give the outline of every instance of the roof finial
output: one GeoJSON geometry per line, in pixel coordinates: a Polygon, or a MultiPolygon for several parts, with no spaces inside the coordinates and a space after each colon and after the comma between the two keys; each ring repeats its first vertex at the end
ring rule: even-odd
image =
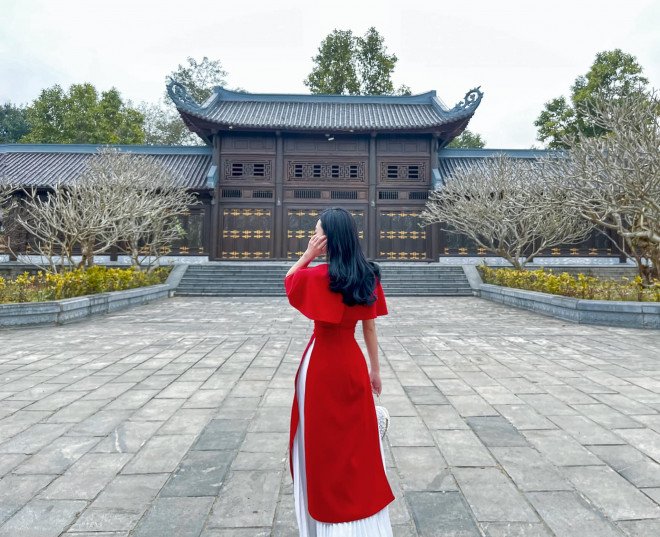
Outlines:
{"type": "Polygon", "coordinates": [[[177,108],[185,108],[197,110],[201,110],[201,106],[188,94],[188,89],[181,83],[171,78],[166,87],[167,87],[167,91],[170,97],[174,102],[177,108]]]}
{"type": "Polygon", "coordinates": [[[453,108],[448,112],[453,115],[463,114],[467,112],[472,112],[478,107],[483,96],[483,92],[480,91],[480,86],[467,92],[464,99],[461,101],[453,108]]]}

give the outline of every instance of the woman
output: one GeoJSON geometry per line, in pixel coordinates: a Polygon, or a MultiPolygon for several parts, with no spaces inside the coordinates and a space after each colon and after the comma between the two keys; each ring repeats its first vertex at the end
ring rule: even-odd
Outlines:
{"type": "Polygon", "coordinates": [[[322,212],[315,233],[301,259],[292,266],[284,280],[289,303],[314,322],[314,331],[306,348],[296,376],[290,435],[290,469],[293,477],[296,514],[301,537],[392,537],[392,530],[387,506],[394,498],[385,473],[383,447],[380,439],[372,393],[380,394],[382,387],[377,351],[377,341],[374,318],[388,313],[379,279],[380,271],[377,265],[366,260],[361,250],[354,220],[345,209],[333,208],[322,212]],[[357,320],[361,320],[370,361],[370,373],[354,334],[357,320]],[[309,262],[325,252],[329,263],[308,268],[309,262]]]}

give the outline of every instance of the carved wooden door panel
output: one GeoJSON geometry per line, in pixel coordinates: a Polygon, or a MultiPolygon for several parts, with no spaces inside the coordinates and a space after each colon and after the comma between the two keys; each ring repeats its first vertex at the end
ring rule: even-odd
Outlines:
{"type": "MultiPolygon", "coordinates": [[[[287,208],[287,229],[286,256],[290,259],[296,259],[300,257],[306,249],[310,238],[314,235],[316,224],[323,209],[322,208],[310,209],[301,209],[287,208]]],[[[364,235],[364,210],[348,210],[355,219],[361,246],[365,252],[364,235]]],[[[326,261],[325,255],[317,258],[320,261],[326,261]]]]}
{"type": "Polygon", "coordinates": [[[222,215],[222,245],[220,255],[221,259],[266,259],[272,257],[271,246],[272,213],[271,209],[257,208],[223,208],[222,215]]]}
{"type": "Polygon", "coordinates": [[[394,210],[382,209],[379,214],[378,257],[382,259],[413,261],[428,261],[428,256],[426,236],[426,228],[420,227],[421,222],[421,210],[394,210]]]}

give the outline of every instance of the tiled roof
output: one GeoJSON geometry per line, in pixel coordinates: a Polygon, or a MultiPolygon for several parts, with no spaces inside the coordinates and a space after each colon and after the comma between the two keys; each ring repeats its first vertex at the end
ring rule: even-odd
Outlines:
{"type": "Polygon", "coordinates": [[[457,148],[455,149],[443,149],[439,152],[438,167],[439,176],[438,179],[440,183],[444,183],[448,177],[451,177],[457,169],[462,169],[474,167],[482,168],[484,159],[503,154],[514,159],[533,159],[542,157],[548,155],[548,151],[544,150],[536,150],[516,149],[512,150],[498,149],[475,149],[457,148]]]}
{"type": "Polygon", "coordinates": [[[167,86],[169,94],[182,114],[188,116],[189,121],[197,119],[228,128],[315,130],[350,130],[359,131],[431,129],[469,119],[479,105],[483,94],[478,87],[467,93],[465,99],[450,110],[437,97],[435,91],[413,96],[360,96],[324,95],[256,94],[235,92],[216,87],[215,92],[203,105],[199,105],[188,95],[187,90],[182,84],[172,81],[167,86]]]}
{"type": "MultiPolygon", "coordinates": [[[[98,147],[94,145],[62,144],[9,144],[0,146],[0,178],[23,186],[46,186],[54,184],[59,180],[65,182],[79,176],[85,168],[85,164],[92,155],[98,152],[98,147]]],[[[206,188],[206,182],[211,163],[212,148],[208,147],[133,146],[112,146],[127,152],[151,155],[165,164],[175,176],[182,187],[196,189],[206,188]]]]}
{"type": "MultiPolygon", "coordinates": [[[[59,179],[65,181],[75,178],[83,171],[86,160],[99,150],[96,145],[58,144],[9,144],[0,146],[0,179],[10,180],[23,186],[47,186],[53,184],[59,179]]],[[[207,189],[207,179],[211,166],[212,147],[150,146],[132,146],[112,146],[138,154],[150,154],[163,161],[177,177],[181,186],[196,189],[207,189]]],[[[481,166],[485,158],[504,153],[513,158],[530,159],[547,155],[548,151],[540,150],[455,149],[442,149],[439,153],[438,180],[441,184],[459,168],[481,166]]]]}

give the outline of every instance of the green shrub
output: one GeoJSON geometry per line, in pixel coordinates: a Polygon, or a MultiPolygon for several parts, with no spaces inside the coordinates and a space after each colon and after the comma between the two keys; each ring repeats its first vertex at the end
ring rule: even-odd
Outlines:
{"type": "Polygon", "coordinates": [[[0,303],[38,302],[76,297],[99,293],[115,291],[164,283],[173,267],[160,267],[150,272],[137,271],[134,267],[124,268],[108,268],[101,266],[94,266],[86,269],[77,269],[60,274],[45,273],[41,270],[36,274],[31,275],[26,271],[13,280],[5,280],[0,277],[0,303]]]}
{"type": "Polygon", "coordinates": [[[492,268],[485,265],[477,265],[484,283],[529,290],[583,299],[660,302],[660,282],[656,282],[650,286],[644,286],[640,275],[632,279],[622,277],[621,281],[605,280],[579,274],[575,277],[565,272],[554,274],[551,268],[544,272],[543,268],[531,271],[521,271],[508,268],[492,268]]]}

